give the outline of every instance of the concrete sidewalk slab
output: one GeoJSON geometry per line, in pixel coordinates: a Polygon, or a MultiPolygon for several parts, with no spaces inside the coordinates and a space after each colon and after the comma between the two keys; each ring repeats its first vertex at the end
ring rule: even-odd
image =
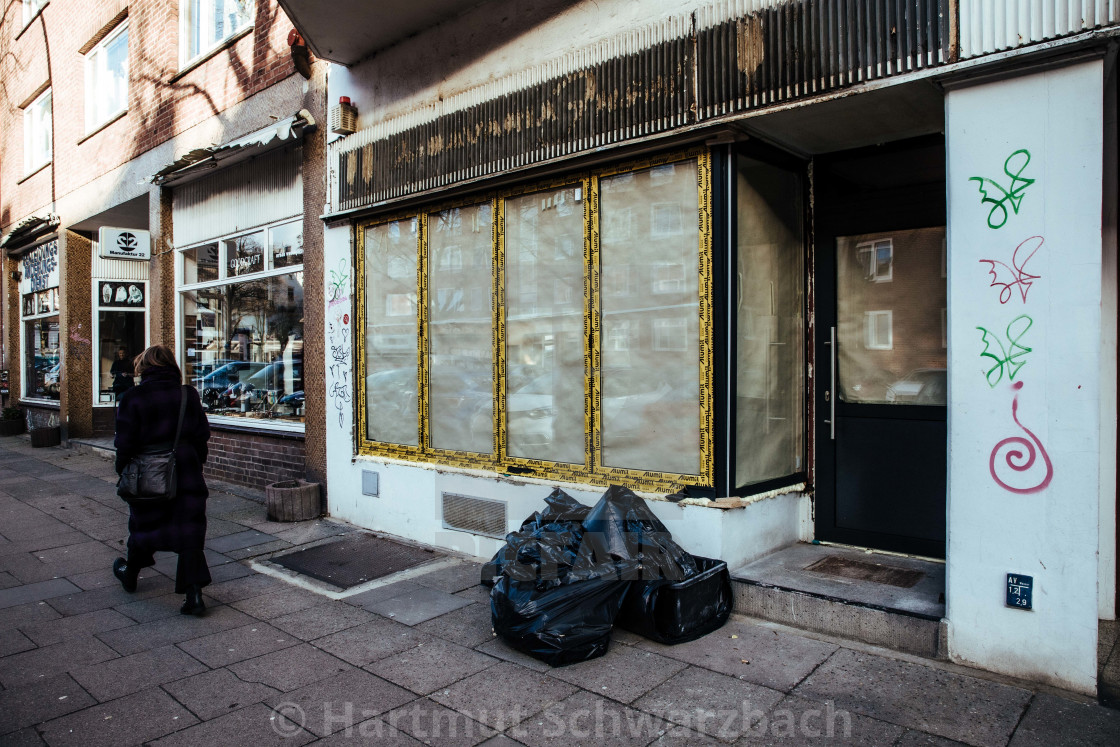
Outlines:
{"type": "Polygon", "coordinates": [[[292,524],[268,522],[262,504],[212,485],[208,509],[212,528],[207,554],[214,582],[206,589],[207,613],[202,619],[177,614],[183,597],[172,592],[176,555],[160,552],[155,568],[143,571],[137,593],[124,592],[110,570],[111,558],[123,554],[127,515],[113,488],[110,463],[98,457],[74,457],[64,449],[32,449],[17,439],[0,438],[0,598],[11,602],[0,610],[0,743],[7,745],[302,744],[326,734],[320,743],[460,744],[499,747],[572,744],[751,745],[892,744],[896,746],[1120,744],[1120,713],[1029,685],[1017,687],[991,675],[844,642],[818,640],[781,627],[734,617],[723,629],[690,643],[667,648],[617,629],[606,657],[557,669],[517,652],[491,633],[489,591],[478,584],[479,563],[468,559],[449,559],[433,570],[341,600],[257,572],[238,558],[358,531],[328,519],[292,524]]]}

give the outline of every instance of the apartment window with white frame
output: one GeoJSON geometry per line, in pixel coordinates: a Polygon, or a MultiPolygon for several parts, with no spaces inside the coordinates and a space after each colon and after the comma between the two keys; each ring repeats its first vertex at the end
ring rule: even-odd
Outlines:
{"type": "Polygon", "coordinates": [[[23,117],[24,135],[24,173],[30,174],[50,162],[52,158],[52,90],[48,88],[24,109],[23,117]]]}
{"type": "Polygon", "coordinates": [[[859,243],[856,248],[858,261],[864,273],[865,278],[869,281],[878,283],[891,282],[893,278],[893,239],[888,238],[882,240],[859,243]]]}
{"type": "Polygon", "coordinates": [[[255,7],[255,0],[183,0],[180,5],[180,20],[181,34],[180,61],[183,66],[221,44],[224,41],[252,24],[255,7]]]}
{"type": "Polygon", "coordinates": [[[42,9],[47,4],[48,0],[22,0],[22,20],[24,26],[28,25],[42,9]]]}
{"type": "Polygon", "coordinates": [[[86,56],[85,71],[86,102],[85,113],[85,131],[90,132],[127,109],[128,79],[128,58],[129,36],[127,22],[119,25],[94,46],[86,56]]]}
{"type": "Polygon", "coordinates": [[[893,312],[888,310],[865,311],[865,348],[872,350],[893,350],[893,312]]]}

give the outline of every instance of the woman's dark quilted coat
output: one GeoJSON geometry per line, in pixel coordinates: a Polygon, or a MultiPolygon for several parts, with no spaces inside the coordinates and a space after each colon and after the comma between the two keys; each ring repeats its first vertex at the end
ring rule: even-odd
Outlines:
{"type": "MultiPolygon", "coordinates": [[[[188,400],[177,454],[178,496],[169,506],[133,506],[130,513],[128,546],[130,550],[179,552],[203,549],[206,530],[206,503],[208,492],[203,476],[202,466],[206,459],[210,430],[196,390],[190,386],[186,390],[188,400]]],[[[118,404],[116,420],[116,469],[119,475],[132,456],[149,446],[173,443],[177,423],[182,387],[176,371],[168,367],[151,367],[143,372],[140,384],[123,393],[118,404]]]]}

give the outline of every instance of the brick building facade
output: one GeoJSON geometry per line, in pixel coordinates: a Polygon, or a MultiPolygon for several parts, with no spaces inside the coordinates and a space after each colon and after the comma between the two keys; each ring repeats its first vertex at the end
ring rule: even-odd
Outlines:
{"type": "Polygon", "coordinates": [[[275,1],[221,2],[28,0],[12,4],[0,24],[0,229],[3,233],[2,351],[11,386],[3,404],[22,406],[29,427],[58,427],[61,439],[112,435],[114,398],[111,364],[120,346],[129,358],[151,343],[173,347],[189,384],[211,388],[210,417],[217,447],[208,469],[214,477],[259,488],[271,481],[324,474],[322,446],[304,446],[323,435],[321,391],[302,392],[303,377],[322,382],[323,355],[317,334],[304,341],[302,329],[321,326],[322,179],[302,177],[324,171],[325,63],[310,62],[307,79],[296,70],[288,37],[292,26],[275,1]],[[206,251],[221,259],[210,284],[183,291],[185,264],[206,251]],[[102,247],[103,228],[125,230],[142,262],[102,247]],[[196,296],[227,297],[227,305],[196,315],[191,305],[196,296]],[[236,265],[245,247],[257,247],[256,266],[236,265]],[[283,199],[270,198],[277,185],[259,186],[262,175],[284,185],[283,199]],[[225,365],[231,372],[205,378],[225,365]],[[205,338],[207,345],[184,343],[205,338]]]}

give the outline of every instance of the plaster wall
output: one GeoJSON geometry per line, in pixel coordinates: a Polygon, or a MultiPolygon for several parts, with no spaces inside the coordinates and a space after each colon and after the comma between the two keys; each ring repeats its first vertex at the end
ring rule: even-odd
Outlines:
{"type": "Polygon", "coordinates": [[[1101,357],[1103,65],[1098,60],[950,90],[946,97],[949,228],[949,470],[947,584],[950,657],[956,661],[1088,693],[1095,693],[1098,595],[1098,520],[1101,484],[1101,357]],[[1006,574],[1010,573],[1033,576],[1033,610],[1005,606],[1006,574]],[[1016,371],[1006,351],[1020,352],[1016,371]]]}

